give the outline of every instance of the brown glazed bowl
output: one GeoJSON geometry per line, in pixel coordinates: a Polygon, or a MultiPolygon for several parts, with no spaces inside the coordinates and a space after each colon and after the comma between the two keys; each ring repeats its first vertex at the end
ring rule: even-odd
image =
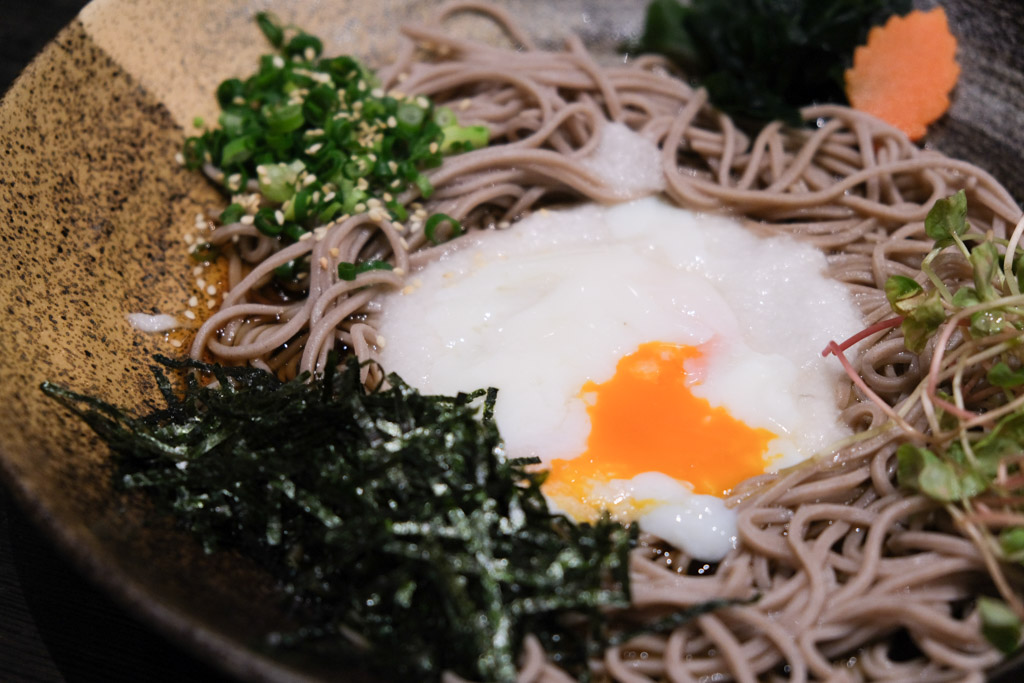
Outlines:
{"type": "MultiPolygon", "coordinates": [[[[192,230],[196,214],[223,202],[205,179],[180,167],[174,160],[197,115],[216,120],[215,88],[221,80],[250,72],[267,46],[251,19],[255,11],[271,6],[267,0],[95,0],[37,57],[0,102],[0,299],[5,311],[0,350],[0,471],[14,498],[88,576],[136,614],[235,676],[248,680],[361,679],[360,672],[340,671],[321,662],[266,653],[259,643],[266,630],[288,623],[270,576],[233,554],[209,555],[168,521],[155,520],[144,500],[112,491],[108,452],[85,427],[41,394],[40,382],[50,380],[120,405],[152,406],[158,395],[148,367],[153,353],[176,354],[167,337],[134,333],[124,315],[134,311],[181,313],[194,285],[183,236],[192,230]]],[[[988,168],[1022,201],[1024,195],[1024,4],[1017,0],[948,0],[943,2],[959,40],[962,75],[951,113],[931,131],[928,144],[988,168]]],[[[272,4],[277,15],[323,37],[327,54],[350,53],[379,66],[395,51],[398,24],[425,15],[439,3],[432,0],[331,0],[289,0],[272,4]]],[[[566,31],[575,31],[596,50],[610,53],[622,39],[639,31],[645,0],[505,0],[505,4],[540,42],[555,45],[566,31]]],[[[456,31],[479,33],[484,25],[471,20],[453,24],[456,31]]]]}

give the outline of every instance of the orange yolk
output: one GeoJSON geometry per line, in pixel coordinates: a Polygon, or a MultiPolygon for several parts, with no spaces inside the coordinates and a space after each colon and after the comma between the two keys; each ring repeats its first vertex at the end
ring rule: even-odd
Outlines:
{"type": "Polygon", "coordinates": [[[691,484],[695,493],[720,496],[745,479],[762,474],[768,461],[767,445],[776,435],[764,428],[753,428],[732,417],[725,408],[711,406],[708,401],[691,393],[684,363],[688,360],[700,360],[701,354],[697,348],[651,341],[640,346],[637,351],[620,359],[614,376],[604,384],[586,383],[580,394],[587,399],[591,428],[586,451],[577,458],[553,460],[544,491],[576,518],[588,516],[573,501],[579,501],[592,510],[609,506],[592,490],[595,485],[615,479],[628,479],[645,472],[656,471],[691,484]]]}

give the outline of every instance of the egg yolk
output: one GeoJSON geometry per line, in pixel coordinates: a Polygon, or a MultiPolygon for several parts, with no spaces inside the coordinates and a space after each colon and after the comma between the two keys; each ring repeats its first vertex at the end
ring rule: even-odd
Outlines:
{"type": "Polygon", "coordinates": [[[591,517],[596,510],[612,507],[613,501],[604,500],[595,487],[615,479],[629,479],[641,473],[655,471],[689,483],[696,494],[722,495],[743,480],[763,473],[769,459],[766,446],[776,435],[764,428],[753,428],[729,414],[724,407],[712,407],[707,400],[691,394],[685,361],[699,362],[702,356],[698,348],[661,342],[642,344],[637,351],[619,359],[614,376],[604,384],[586,383],[580,394],[586,398],[591,427],[586,451],[575,459],[553,459],[543,490],[575,518],[591,517]],[[580,510],[580,502],[590,511],[580,510]]]}

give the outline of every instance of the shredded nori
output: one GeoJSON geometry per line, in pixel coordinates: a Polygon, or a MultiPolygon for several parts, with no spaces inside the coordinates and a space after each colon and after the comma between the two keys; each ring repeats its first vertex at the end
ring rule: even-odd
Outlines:
{"type": "Polygon", "coordinates": [[[605,610],[629,605],[628,551],[636,542],[636,529],[603,519],[590,526],[550,513],[539,488],[545,474],[529,467],[534,461],[508,459],[490,413],[497,393],[493,389],[451,397],[422,395],[392,374],[387,389],[371,391],[363,387],[355,359],[321,378],[302,377],[284,383],[260,369],[224,367],[157,356],[156,361],[182,375],[185,392],[179,397],[161,366],[152,366],[167,407],[137,418],[107,403],[44,382],[43,390],[85,420],[115,452],[117,485],[147,491],[211,551],[238,548],[281,578],[284,596],[300,602],[309,615],[309,625],[296,632],[267,634],[278,647],[327,646],[379,671],[416,680],[437,679],[444,670],[484,680],[512,681],[524,634],[535,633],[560,664],[581,678],[586,675],[586,658],[606,645],[605,610]]]}

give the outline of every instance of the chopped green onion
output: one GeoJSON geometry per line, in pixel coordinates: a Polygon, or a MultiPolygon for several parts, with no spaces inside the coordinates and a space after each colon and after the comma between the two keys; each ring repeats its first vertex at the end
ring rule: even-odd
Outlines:
{"type": "MultiPolygon", "coordinates": [[[[393,197],[412,190],[427,200],[435,190],[424,171],[442,164],[443,155],[487,145],[489,130],[483,126],[461,126],[450,107],[436,107],[422,96],[396,96],[379,91],[380,84],[371,71],[352,57],[321,58],[322,42],[310,34],[285,28],[273,14],[264,11],[256,15],[256,24],[279,53],[261,56],[258,71],[245,79],[225,79],[216,90],[221,110],[215,127],[187,140],[183,151],[184,165],[191,170],[215,163],[223,174],[219,181],[227,193],[241,192],[251,178],[256,178],[263,210],[254,217],[254,225],[264,234],[288,240],[298,239],[306,232],[346,214],[363,213],[372,198],[379,199],[393,220],[407,221],[409,213],[393,197]],[[274,211],[281,211],[284,221],[276,220],[274,211]]],[[[237,208],[223,213],[222,221],[237,222],[243,215],[237,208]]],[[[460,234],[461,226],[450,220],[450,235],[460,234]]]]}
{"type": "Polygon", "coordinates": [[[426,112],[418,104],[412,103],[406,103],[399,106],[396,112],[397,130],[407,138],[418,132],[422,127],[426,112]]]}
{"type": "Polygon", "coordinates": [[[442,153],[454,151],[469,151],[486,147],[489,141],[489,129],[484,126],[460,126],[456,125],[442,128],[443,140],[440,149],[442,153]]]}
{"type": "Polygon", "coordinates": [[[264,115],[270,132],[275,133],[288,133],[296,130],[303,126],[304,121],[302,105],[298,104],[286,104],[275,108],[265,108],[264,115]]]}
{"type": "Polygon", "coordinates": [[[242,136],[230,141],[224,148],[222,152],[220,163],[222,167],[232,166],[248,160],[252,155],[255,145],[254,139],[250,136],[242,136]]]}
{"type": "Polygon", "coordinates": [[[299,225],[293,222],[288,222],[283,225],[282,233],[289,239],[294,242],[298,242],[307,231],[299,225]]]}
{"type": "Polygon", "coordinates": [[[389,262],[378,260],[368,260],[356,264],[349,262],[342,262],[338,264],[338,275],[339,279],[347,281],[353,281],[360,274],[372,270],[392,270],[393,266],[389,262]]]}
{"type": "Polygon", "coordinates": [[[424,232],[427,238],[436,245],[448,240],[438,239],[436,233],[437,226],[442,222],[448,222],[451,227],[451,232],[448,238],[450,240],[460,236],[464,232],[459,221],[443,213],[435,213],[428,218],[424,227],[424,232]]]}
{"type": "Polygon", "coordinates": [[[284,227],[282,224],[278,223],[274,214],[274,210],[269,208],[265,208],[258,211],[254,219],[254,224],[257,229],[264,234],[270,236],[277,236],[283,231],[284,227]]]}
{"type": "Polygon", "coordinates": [[[276,16],[268,12],[260,12],[256,14],[255,19],[259,27],[270,43],[278,48],[282,46],[284,34],[282,26],[276,16]]]}
{"type": "Polygon", "coordinates": [[[219,220],[222,225],[228,225],[236,223],[246,214],[244,207],[237,203],[231,203],[220,215],[219,220]]]}

